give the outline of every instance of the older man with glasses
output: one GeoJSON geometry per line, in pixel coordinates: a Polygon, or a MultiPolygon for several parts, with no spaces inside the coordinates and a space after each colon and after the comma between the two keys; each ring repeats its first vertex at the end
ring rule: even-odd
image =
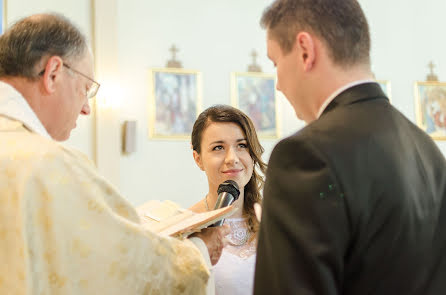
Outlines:
{"type": "Polygon", "coordinates": [[[66,140],[75,126],[79,114],[87,115],[91,112],[88,100],[96,95],[100,85],[93,78],[93,57],[86,44],[85,37],[66,19],[60,15],[45,14],[32,16],[19,21],[0,37],[0,276],[0,294],[198,294],[213,293],[213,283],[208,283],[210,263],[215,264],[221,254],[227,229],[223,227],[208,229],[189,240],[182,241],[159,236],[143,228],[134,209],[96,170],[85,157],[60,145],[56,141],[66,140]]]}

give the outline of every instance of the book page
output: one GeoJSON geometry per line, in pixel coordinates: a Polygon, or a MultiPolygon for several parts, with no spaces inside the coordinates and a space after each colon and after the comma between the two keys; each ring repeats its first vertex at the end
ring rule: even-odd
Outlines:
{"type": "Polygon", "coordinates": [[[171,201],[166,201],[162,202],[158,200],[151,200],[141,206],[137,207],[137,211],[141,219],[143,226],[148,229],[157,233],[164,235],[180,237],[184,237],[188,235],[212,224],[221,219],[232,215],[237,210],[234,206],[230,206],[219,209],[201,213],[196,213],[186,209],[181,208],[179,205],[171,201]]]}
{"type": "Polygon", "coordinates": [[[168,217],[175,215],[179,213],[183,210],[179,205],[174,202],[167,200],[162,202],[159,200],[151,200],[136,208],[136,209],[139,214],[149,218],[156,221],[159,221],[168,217]]]}
{"type": "Polygon", "coordinates": [[[181,236],[183,237],[195,232],[199,231],[204,228],[216,222],[233,214],[236,210],[238,209],[232,206],[222,208],[206,212],[200,213],[192,213],[191,215],[177,223],[174,223],[164,228],[163,230],[159,231],[160,234],[172,236],[181,236]]]}
{"type": "MultiPolygon", "coordinates": [[[[162,202],[158,200],[151,200],[136,208],[137,212],[140,217],[143,224],[150,228],[152,227],[159,228],[160,222],[165,220],[173,216],[178,215],[188,210],[183,209],[177,204],[173,202],[168,200],[162,202]]],[[[153,229],[151,230],[158,231],[153,229]]]]}

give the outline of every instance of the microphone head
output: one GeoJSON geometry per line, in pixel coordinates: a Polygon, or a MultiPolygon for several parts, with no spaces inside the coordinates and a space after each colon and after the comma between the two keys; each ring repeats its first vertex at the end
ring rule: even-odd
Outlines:
{"type": "Polygon", "coordinates": [[[238,199],[240,193],[239,188],[236,182],[232,180],[227,180],[225,181],[219,185],[217,192],[219,194],[223,192],[229,193],[230,194],[234,197],[234,201],[238,199]]]}

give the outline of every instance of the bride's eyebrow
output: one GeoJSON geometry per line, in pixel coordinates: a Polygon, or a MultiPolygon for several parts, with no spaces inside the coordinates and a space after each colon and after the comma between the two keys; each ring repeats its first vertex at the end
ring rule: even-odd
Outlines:
{"type": "Polygon", "coordinates": [[[215,141],[208,144],[210,145],[217,144],[221,144],[225,142],[221,140],[217,140],[219,141],[215,141]]]}

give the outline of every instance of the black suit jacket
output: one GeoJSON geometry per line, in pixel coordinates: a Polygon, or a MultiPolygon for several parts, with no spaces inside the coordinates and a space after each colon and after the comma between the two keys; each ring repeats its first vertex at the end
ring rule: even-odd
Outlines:
{"type": "Polygon", "coordinates": [[[348,89],[334,99],[319,118],[292,136],[281,141],[274,149],[270,159],[264,192],[263,213],[259,236],[255,280],[255,294],[344,294],[415,295],[446,294],[446,164],[443,155],[428,135],[413,124],[392,106],[377,83],[366,83],[348,89]]]}

